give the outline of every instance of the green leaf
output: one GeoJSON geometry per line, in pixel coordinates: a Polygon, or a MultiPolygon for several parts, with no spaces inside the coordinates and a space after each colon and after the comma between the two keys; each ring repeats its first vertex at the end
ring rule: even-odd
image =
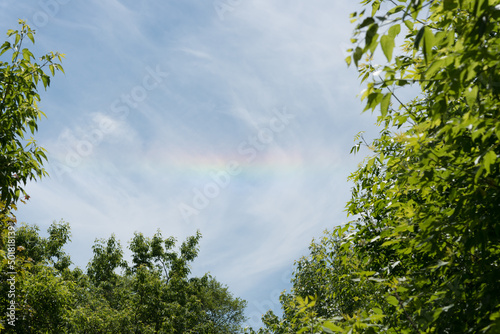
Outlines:
{"type": "Polygon", "coordinates": [[[22,54],[23,52],[23,59],[27,61],[30,61],[33,56],[31,52],[27,49],[23,49],[22,54]]]}
{"type": "Polygon", "coordinates": [[[464,94],[468,105],[471,107],[476,103],[477,98],[479,90],[478,86],[476,85],[472,86],[474,87],[469,87],[469,88],[465,90],[464,94]]]}
{"type": "Polygon", "coordinates": [[[372,109],[372,111],[374,110],[381,101],[383,97],[383,94],[378,91],[375,91],[375,92],[368,94],[367,103],[364,110],[372,109]]]}
{"type": "Polygon", "coordinates": [[[65,74],[64,69],[63,69],[62,65],[58,64],[54,64],[56,68],[64,74],[65,74]]]}
{"type": "Polygon", "coordinates": [[[429,77],[433,77],[436,72],[442,69],[444,64],[445,64],[445,59],[438,59],[434,61],[433,61],[431,65],[430,65],[425,73],[425,76],[431,78],[429,77]]]}
{"type": "Polygon", "coordinates": [[[399,306],[399,302],[398,302],[397,298],[391,295],[390,295],[386,297],[387,302],[392,305],[397,307],[399,306]]]}
{"type": "Polygon", "coordinates": [[[363,54],[363,49],[359,48],[361,47],[356,47],[356,48],[353,54],[353,59],[356,66],[357,68],[358,64],[358,63],[361,58],[363,54]]]}
{"type": "Polygon", "coordinates": [[[43,85],[45,89],[50,85],[50,77],[46,75],[42,75],[41,78],[43,85]]]}
{"type": "Polygon", "coordinates": [[[489,318],[490,320],[494,321],[498,319],[500,319],[500,312],[494,312],[496,313],[492,313],[489,318]]]}
{"type": "Polygon", "coordinates": [[[381,101],[380,105],[381,113],[382,117],[385,117],[388,111],[392,94],[390,91],[389,93],[385,94],[381,101]]]}
{"type": "Polygon", "coordinates": [[[400,33],[401,29],[400,24],[396,24],[396,25],[391,26],[388,31],[388,35],[394,38],[400,33]]]}
{"type": "Polygon", "coordinates": [[[395,46],[394,37],[388,36],[389,35],[385,35],[381,37],[380,42],[381,47],[384,54],[389,62],[392,60],[392,56],[393,50],[395,46]]]}
{"type": "Polygon", "coordinates": [[[399,243],[401,241],[398,239],[393,239],[389,240],[385,242],[380,246],[382,247],[391,246],[391,245],[399,243]]]}
{"type": "Polygon", "coordinates": [[[34,37],[32,32],[28,32],[27,35],[27,36],[31,41],[34,45],[35,42],[34,37]]]}
{"type": "Polygon", "coordinates": [[[1,55],[11,48],[11,44],[7,41],[5,43],[4,41],[4,45],[3,43],[0,49],[1,51],[0,50],[0,55],[1,55]]]}
{"type": "Polygon", "coordinates": [[[488,172],[486,173],[489,174],[491,173],[490,167],[496,162],[497,156],[494,150],[490,150],[490,151],[486,153],[483,159],[483,165],[484,169],[488,172]]]}
{"type": "Polygon", "coordinates": [[[400,12],[406,8],[404,5],[399,5],[397,6],[396,6],[390,9],[387,13],[387,15],[390,15],[400,12]]]}
{"type": "Polygon", "coordinates": [[[16,52],[13,52],[12,58],[12,62],[14,63],[18,57],[18,55],[21,53],[18,51],[14,51],[16,52]]]}
{"type": "Polygon", "coordinates": [[[369,318],[371,321],[378,322],[387,316],[383,314],[371,314],[369,318]]]}
{"type": "Polygon", "coordinates": [[[475,6],[474,10],[475,14],[476,17],[480,17],[483,12],[484,12],[485,8],[485,3],[487,6],[488,1],[484,0],[476,0],[475,2],[475,6]]]}
{"type": "Polygon", "coordinates": [[[418,32],[415,38],[414,43],[414,48],[418,50],[420,45],[420,43],[423,37],[425,29],[425,26],[423,26],[418,32]]]}
{"type": "Polygon", "coordinates": [[[343,333],[344,331],[344,329],[340,327],[329,321],[327,321],[322,324],[323,326],[324,327],[334,332],[338,332],[343,333]]]}
{"type": "Polygon", "coordinates": [[[410,31],[413,30],[414,26],[414,23],[412,21],[406,20],[405,19],[404,23],[406,26],[410,31]]]}
{"type": "Polygon", "coordinates": [[[375,0],[372,4],[372,11],[371,16],[373,17],[376,13],[380,7],[380,0],[375,0]]]}
{"type": "Polygon", "coordinates": [[[365,18],[361,24],[357,27],[357,29],[361,29],[374,23],[375,23],[375,21],[372,17],[369,17],[365,18]]]}
{"type": "Polygon", "coordinates": [[[432,57],[432,49],[434,46],[435,39],[431,29],[427,26],[424,26],[423,41],[423,49],[422,49],[426,63],[429,63],[432,57]]]}
{"type": "Polygon", "coordinates": [[[368,29],[365,36],[365,49],[363,50],[369,50],[373,52],[374,48],[375,49],[378,42],[378,36],[377,32],[379,27],[378,24],[372,24],[368,29]]]}

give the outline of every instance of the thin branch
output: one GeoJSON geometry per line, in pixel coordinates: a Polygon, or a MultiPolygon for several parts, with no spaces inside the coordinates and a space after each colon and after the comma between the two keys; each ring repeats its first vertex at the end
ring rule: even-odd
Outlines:
{"type": "Polygon", "coordinates": [[[417,333],[419,333],[420,332],[417,325],[414,322],[406,311],[404,306],[402,303],[401,299],[396,291],[395,290],[394,294],[398,301],[400,306],[403,310],[404,313],[409,321],[416,332],[417,333]]]}

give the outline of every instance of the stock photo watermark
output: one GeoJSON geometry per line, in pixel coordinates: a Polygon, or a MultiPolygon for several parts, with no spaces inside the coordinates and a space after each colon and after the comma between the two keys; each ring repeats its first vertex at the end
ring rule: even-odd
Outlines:
{"type": "Polygon", "coordinates": [[[17,318],[16,317],[16,303],[15,299],[16,295],[16,275],[17,275],[15,266],[16,258],[15,249],[16,251],[15,243],[16,233],[14,223],[15,222],[9,221],[8,225],[7,246],[7,252],[6,256],[7,260],[7,269],[9,270],[6,274],[8,277],[6,281],[9,287],[7,293],[9,303],[7,307],[6,315],[8,324],[14,328],[17,318]]]}
{"type": "Polygon", "coordinates": [[[240,6],[243,1],[244,0],[216,0],[213,2],[213,6],[220,20],[224,20],[227,14],[230,13],[234,12],[237,7],[240,6]]]}
{"type": "Polygon", "coordinates": [[[99,115],[93,119],[93,126],[89,126],[82,137],[75,135],[75,131],[70,131],[59,136],[59,142],[65,146],[67,152],[64,157],[63,161],[54,161],[49,165],[57,179],[62,182],[62,176],[70,172],[81,164],[84,159],[92,154],[97,146],[101,144],[106,136],[116,130],[118,121],[124,121],[130,113],[131,109],[137,109],[147,98],[150,92],[159,87],[169,75],[168,72],[163,72],[158,64],[155,69],[148,66],[145,69],[147,73],[143,78],[140,84],[133,87],[126,93],[121,94],[121,96],[113,101],[104,113],[99,115]]]}
{"type": "Polygon", "coordinates": [[[234,160],[228,161],[223,170],[215,171],[209,173],[211,180],[200,188],[196,187],[192,189],[193,195],[191,202],[189,203],[182,202],[177,206],[182,217],[185,222],[190,222],[193,216],[197,215],[210,204],[210,201],[218,197],[222,190],[228,186],[233,178],[239,175],[242,171],[242,164],[250,164],[255,161],[259,153],[266,149],[270,144],[274,142],[275,136],[285,130],[295,116],[287,112],[286,108],[282,108],[281,110],[275,109],[272,116],[268,121],[266,127],[262,127],[254,134],[249,136],[237,146],[237,150],[238,154],[242,159],[238,161],[234,160]]]}
{"type": "Polygon", "coordinates": [[[60,11],[62,6],[67,4],[73,0],[41,0],[37,2],[40,9],[33,14],[31,22],[35,26],[39,28],[46,26],[52,18],[54,18],[60,11]]]}

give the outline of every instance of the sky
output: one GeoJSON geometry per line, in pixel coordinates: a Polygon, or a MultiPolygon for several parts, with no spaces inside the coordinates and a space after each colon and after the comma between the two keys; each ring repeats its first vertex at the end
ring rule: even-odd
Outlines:
{"type": "Polygon", "coordinates": [[[242,0],[199,1],[194,0],[146,1],[117,0],[97,1],[51,0],[29,1],[5,0],[0,3],[0,30],[16,29],[18,19],[25,19],[36,32],[36,44],[32,48],[39,56],[53,50],[63,53],[65,74],[57,73],[47,91],[40,90],[42,101],[39,106],[48,116],[40,122],[36,140],[48,151],[49,161],[45,167],[51,176],[29,184],[26,189],[31,199],[17,211],[18,220],[37,225],[44,232],[53,221],[65,220],[71,224],[72,241],[66,248],[76,266],[84,268],[92,255],[91,248],[96,238],[107,238],[114,233],[125,248],[136,231],[151,237],[159,228],[164,237],[175,236],[180,242],[198,230],[202,233],[199,256],[191,266],[194,276],[209,272],[238,296],[247,300],[248,325],[260,327],[260,318],[269,308],[279,312],[279,292],[289,289],[294,260],[306,255],[311,239],[321,237],[323,231],[348,221],[345,209],[352,185],[347,179],[367,152],[355,156],[350,153],[356,133],[366,131],[368,137],[377,132],[374,115],[364,113],[358,95],[362,89],[354,68],[348,68],[344,60],[353,28],[348,15],[360,7],[356,1],[242,0]]]}

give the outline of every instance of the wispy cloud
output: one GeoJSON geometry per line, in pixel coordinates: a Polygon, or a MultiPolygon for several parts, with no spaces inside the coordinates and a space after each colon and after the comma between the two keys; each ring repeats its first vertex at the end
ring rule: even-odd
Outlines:
{"type": "MultiPolygon", "coordinates": [[[[83,267],[95,237],[105,237],[114,232],[125,245],[135,230],[150,234],[158,229],[182,239],[200,229],[203,235],[200,257],[193,266],[194,273],[210,272],[236,292],[249,299],[249,314],[259,313],[264,305],[279,306],[270,296],[289,285],[282,279],[290,270],[294,260],[306,253],[309,242],[323,230],[347,220],[343,208],[351,189],[346,179],[360,158],[348,155],[354,134],[371,128],[374,119],[368,115],[360,116],[361,107],[356,97],[359,87],[354,71],[345,69],[343,49],[349,41],[351,27],[348,23],[351,1],[268,1],[260,0],[215,2],[227,6],[222,19],[213,2],[134,2],[113,0],[106,2],[91,1],[85,4],[69,0],[39,32],[40,50],[53,49],[67,53],[66,76],[57,76],[48,92],[43,94],[43,108],[50,118],[42,123],[39,142],[49,150],[51,178],[28,186],[32,201],[20,209],[19,218],[46,226],[54,219],[64,218],[72,224],[76,264],[83,267]],[[208,184],[217,184],[213,175],[226,171],[230,162],[238,162],[240,169],[225,186],[218,185],[218,193],[187,222],[179,210],[180,202],[192,206],[196,189],[202,192],[208,184]],[[274,131],[270,122],[281,107],[294,116],[282,131],[274,131]]],[[[5,9],[4,15],[34,14],[40,7],[22,5],[5,9]]]]}

